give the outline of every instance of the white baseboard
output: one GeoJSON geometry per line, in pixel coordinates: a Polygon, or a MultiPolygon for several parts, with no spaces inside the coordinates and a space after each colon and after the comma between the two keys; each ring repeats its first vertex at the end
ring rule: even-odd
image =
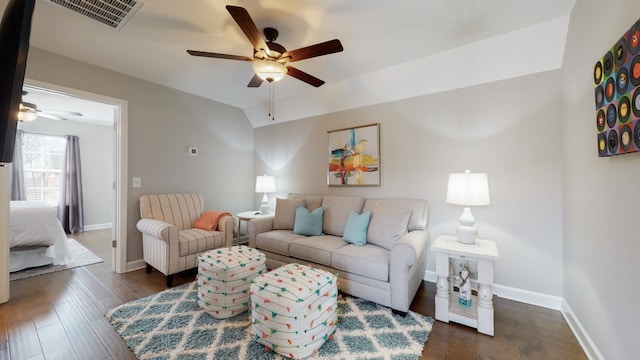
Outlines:
{"type": "Polygon", "coordinates": [[[110,223],[106,223],[102,224],[84,225],[84,231],[89,231],[105,229],[112,228],[112,224],[110,223]]]}
{"type": "Polygon", "coordinates": [[[139,260],[132,261],[127,263],[126,272],[128,272],[146,268],[146,264],[144,260],[143,259],[139,259],[139,260]]]}
{"type": "MultiPolygon", "coordinates": [[[[538,306],[559,311],[561,310],[562,297],[550,295],[531,291],[497,284],[493,284],[492,289],[494,294],[499,297],[532,305],[538,306]]],[[[426,271],[425,274],[424,280],[435,283],[437,279],[434,271],[426,271]]]]}
{"type": "MultiPolygon", "coordinates": [[[[604,360],[604,358],[567,303],[562,297],[555,296],[497,284],[492,286],[495,295],[499,297],[515,301],[550,309],[560,311],[585,353],[590,360],[604,360]]],[[[437,281],[437,277],[434,271],[425,271],[424,280],[435,283],[437,281]]]]}
{"type": "Polygon", "coordinates": [[[566,321],[580,344],[587,357],[591,360],[605,360],[604,356],[599,351],[586,331],[566,301],[563,298],[562,303],[561,312],[566,321]]]}

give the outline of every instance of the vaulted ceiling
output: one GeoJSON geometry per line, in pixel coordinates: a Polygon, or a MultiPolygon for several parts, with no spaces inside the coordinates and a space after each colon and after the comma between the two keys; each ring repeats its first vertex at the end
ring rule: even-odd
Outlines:
{"type": "MultiPolygon", "coordinates": [[[[143,6],[118,30],[55,4],[48,0],[38,0],[33,20],[31,46],[237,107],[242,108],[254,127],[441,91],[559,68],[561,64],[569,17],[576,0],[400,0],[333,0],[311,1],[287,0],[270,1],[208,0],[144,0],[143,6]],[[325,81],[323,86],[316,88],[289,76],[274,85],[277,110],[275,121],[267,117],[268,86],[265,82],[260,88],[248,88],[247,84],[254,73],[250,62],[194,57],[185,52],[190,49],[252,57],[252,46],[224,7],[228,4],[245,7],[259,29],[274,27],[280,32],[277,41],[289,50],[333,39],[341,39],[345,51],[294,63],[296,67],[325,81]]],[[[6,6],[7,0],[0,0],[0,7],[6,6]]]]}

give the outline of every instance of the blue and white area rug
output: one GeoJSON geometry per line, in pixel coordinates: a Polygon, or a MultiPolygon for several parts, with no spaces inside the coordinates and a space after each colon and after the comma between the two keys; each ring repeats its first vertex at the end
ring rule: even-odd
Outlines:
{"type": "MultiPolygon", "coordinates": [[[[251,340],[250,312],[222,320],[215,319],[199,308],[197,301],[197,282],[191,282],[150,296],[127,303],[109,311],[105,315],[138,359],[167,360],[258,359],[285,359],[274,352],[265,352],[265,347],[251,340]]],[[[419,359],[434,323],[432,318],[411,312],[405,317],[393,315],[390,309],[365,300],[346,296],[339,301],[340,320],[333,338],[323,345],[311,359],[419,359]]]]}

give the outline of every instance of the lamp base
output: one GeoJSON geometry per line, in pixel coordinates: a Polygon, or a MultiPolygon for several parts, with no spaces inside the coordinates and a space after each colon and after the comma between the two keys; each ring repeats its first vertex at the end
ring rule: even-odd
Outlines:
{"type": "Polygon", "coordinates": [[[270,213],[271,209],[270,207],[268,198],[266,193],[265,192],[261,203],[260,214],[262,215],[266,215],[270,213]]]}
{"type": "Polygon", "coordinates": [[[477,235],[477,229],[473,226],[469,226],[460,224],[457,228],[458,241],[461,243],[468,244],[475,244],[475,240],[477,235]]]}

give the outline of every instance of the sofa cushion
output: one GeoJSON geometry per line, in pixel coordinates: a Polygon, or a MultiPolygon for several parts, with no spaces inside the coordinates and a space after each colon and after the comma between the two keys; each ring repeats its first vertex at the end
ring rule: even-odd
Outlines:
{"type": "Polygon", "coordinates": [[[296,208],[293,232],[295,234],[303,235],[314,236],[322,235],[323,215],[323,207],[318,208],[310,212],[305,206],[299,206],[296,208]]]}
{"type": "Polygon", "coordinates": [[[351,211],[346,224],[343,237],[342,238],[346,241],[355,245],[359,245],[360,246],[365,245],[366,241],[367,231],[370,219],[370,212],[365,212],[359,215],[356,211],[351,211]]]}
{"type": "Polygon", "coordinates": [[[323,233],[342,237],[343,235],[347,220],[351,211],[361,212],[364,201],[365,200],[359,197],[343,196],[324,196],[322,205],[324,208],[323,233]]]}
{"type": "Polygon", "coordinates": [[[371,218],[367,232],[367,242],[384,248],[390,250],[396,240],[406,234],[409,220],[411,213],[410,209],[391,208],[378,203],[371,214],[371,218]]]}
{"type": "Polygon", "coordinates": [[[410,209],[412,211],[408,226],[408,231],[419,230],[425,230],[427,226],[428,214],[428,205],[427,201],[422,199],[402,198],[385,198],[381,199],[366,199],[362,212],[369,211],[373,211],[376,205],[379,204],[393,208],[399,208],[410,209]]]}
{"type": "Polygon", "coordinates": [[[332,256],[332,252],[337,249],[343,247],[348,244],[339,237],[327,235],[315,236],[298,239],[291,242],[290,249],[290,256],[303,260],[312,262],[327,266],[331,266],[332,256]]]}
{"type": "Polygon", "coordinates": [[[256,248],[259,249],[286,256],[290,256],[290,244],[291,242],[306,236],[294,234],[289,230],[274,230],[256,235],[256,248]]]}
{"type": "Polygon", "coordinates": [[[273,228],[275,230],[292,230],[294,226],[296,208],[299,206],[305,206],[305,199],[290,199],[276,198],[276,209],[274,217],[273,228]]]}
{"type": "Polygon", "coordinates": [[[323,196],[317,195],[307,195],[295,193],[289,193],[287,198],[294,199],[304,199],[306,202],[306,207],[310,210],[312,211],[321,206],[323,201],[323,196]]]}
{"type": "Polygon", "coordinates": [[[332,255],[332,260],[331,264],[333,268],[337,270],[355,274],[385,282],[389,280],[389,251],[381,247],[368,244],[360,246],[350,244],[334,251],[332,255]]]}

